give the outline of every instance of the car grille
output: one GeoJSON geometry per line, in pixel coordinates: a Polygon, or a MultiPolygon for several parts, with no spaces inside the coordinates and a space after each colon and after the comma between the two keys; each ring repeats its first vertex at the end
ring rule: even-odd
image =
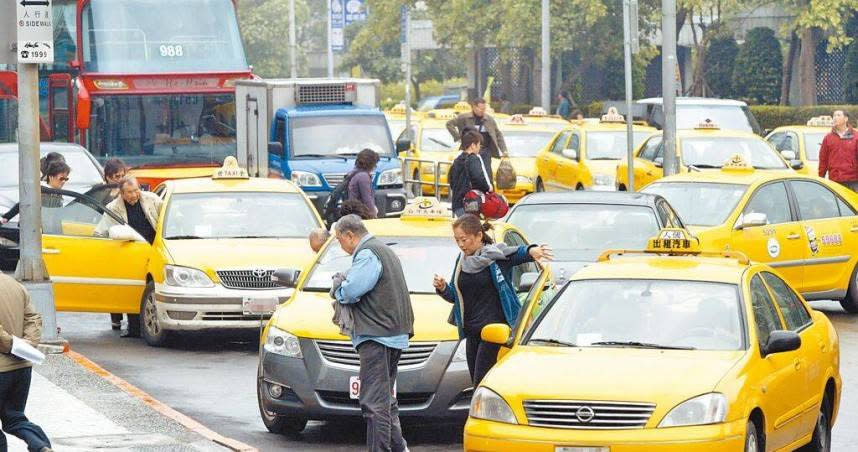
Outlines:
{"type": "Polygon", "coordinates": [[[655,404],[630,402],[590,401],[558,400],[526,400],[523,404],[529,425],[544,427],[576,429],[637,429],[645,427],[655,408],[655,404]]]}
{"type": "MultiPolygon", "coordinates": [[[[325,402],[330,404],[347,405],[359,407],[359,399],[351,399],[348,392],[330,391],[320,391],[316,391],[320,399],[325,402]]],[[[400,408],[404,407],[424,405],[431,399],[433,393],[397,393],[396,399],[400,408]]]]}
{"type": "MultiPolygon", "coordinates": [[[[353,347],[351,342],[345,341],[315,341],[321,354],[326,361],[333,363],[351,366],[358,368],[360,363],[358,354],[353,347]]],[[[423,364],[427,361],[438,344],[437,342],[423,342],[421,343],[411,343],[408,348],[403,351],[399,361],[399,366],[414,366],[423,364]]]]}
{"type": "Polygon", "coordinates": [[[280,287],[272,280],[273,270],[224,270],[216,272],[223,286],[227,288],[236,289],[270,289],[280,287]]]}
{"type": "Polygon", "coordinates": [[[337,186],[345,180],[346,174],[344,173],[328,173],[326,174],[322,174],[327,183],[329,187],[333,188],[337,186]]]}
{"type": "Polygon", "coordinates": [[[206,321],[259,321],[260,319],[267,320],[271,318],[271,314],[267,313],[262,315],[246,315],[241,312],[204,312],[201,316],[201,320],[206,321]]]}

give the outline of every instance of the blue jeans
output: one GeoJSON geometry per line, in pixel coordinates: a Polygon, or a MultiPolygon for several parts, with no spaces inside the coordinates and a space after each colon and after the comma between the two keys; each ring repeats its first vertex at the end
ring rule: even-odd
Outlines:
{"type": "MultiPolygon", "coordinates": [[[[37,425],[29,421],[24,414],[30,386],[32,369],[28,367],[11,371],[0,373],[0,421],[3,431],[19,438],[25,442],[30,452],[37,452],[46,447],[52,446],[44,431],[37,425]]],[[[0,450],[7,451],[7,442],[4,434],[0,432],[0,450]]]]}

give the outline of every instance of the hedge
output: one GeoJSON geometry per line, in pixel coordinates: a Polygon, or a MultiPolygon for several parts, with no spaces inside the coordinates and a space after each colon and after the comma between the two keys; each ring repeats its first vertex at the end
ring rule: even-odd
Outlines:
{"type": "Polygon", "coordinates": [[[784,106],[754,105],[749,108],[763,129],[772,129],[783,126],[792,125],[804,125],[812,117],[824,115],[831,115],[834,110],[843,110],[849,113],[853,125],[858,118],[858,105],[827,105],[805,106],[800,107],[784,106]]]}

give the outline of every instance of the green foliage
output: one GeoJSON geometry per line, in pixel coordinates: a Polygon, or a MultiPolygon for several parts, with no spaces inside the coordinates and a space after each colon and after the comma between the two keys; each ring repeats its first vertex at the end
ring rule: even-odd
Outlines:
{"type": "Polygon", "coordinates": [[[858,0],[781,0],[778,4],[793,18],[785,31],[789,32],[817,28],[826,33],[828,37],[828,51],[838,49],[850,43],[852,39],[849,35],[855,32],[846,25],[858,7],[858,0]]]}
{"type": "Polygon", "coordinates": [[[848,112],[851,118],[858,118],[858,105],[822,105],[798,107],[788,106],[760,105],[754,105],[749,108],[763,129],[773,129],[777,127],[789,125],[803,125],[812,117],[824,115],[831,115],[834,110],[843,110],[848,112]]]}
{"type": "MultiPolygon", "coordinates": [[[[239,24],[248,61],[254,68],[254,73],[262,77],[288,77],[290,73],[289,62],[290,58],[288,41],[289,29],[289,0],[243,0],[239,3],[238,14],[239,24]]],[[[307,23],[310,15],[306,0],[295,0],[296,14],[296,24],[307,23]]],[[[304,66],[305,57],[299,46],[298,67],[304,66]]]]}
{"type": "Polygon", "coordinates": [[[724,98],[730,98],[734,97],[734,93],[732,89],[732,82],[735,60],[739,52],[739,47],[735,40],[730,34],[726,36],[714,38],[710,43],[706,53],[704,69],[706,81],[709,87],[713,91],[713,95],[724,98]]]}
{"type": "Polygon", "coordinates": [[[765,27],[757,27],[749,31],[736,57],[733,75],[733,90],[737,97],[744,98],[758,104],[775,104],[779,103],[783,69],[783,57],[779,43],[772,29],[765,27]]]}
{"type": "Polygon", "coordinates": [[[849,46],[847,51],[844,70],[845,76],[845,100],[850,103],[858,103],[858,42],[853,41],[849,46]]]}

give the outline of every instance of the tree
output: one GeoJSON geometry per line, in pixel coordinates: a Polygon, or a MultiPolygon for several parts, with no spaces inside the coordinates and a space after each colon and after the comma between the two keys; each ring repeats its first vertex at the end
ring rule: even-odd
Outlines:
{"type": "MultiPolygon", "coordinates": [[[[253,65],[255,74],[264,77],[288,77],[290,73],[289,63],[290,59],[288,42],[289,24],[289,0],[244,0],[239,3],[238,18],[247,57],[249,64],[253,65]]],[[[296,16],[296,24],[307,24],[310,13],[305,0],[295,0],[296,16]]],[[[300,67],[304,66],[305,56],[299,45],[297,61],[300,67]]],[[[296,34],[301,35],[300,26],[296,25],[296,34]]]]}
{"type": "Polygon", "coordinates": [[[724,98],[729,98],[734,97],[732,87],[732,79],[736,57],[739,52],[739,47],[732,35],[724,35],[711,40],[705,54],[704,69],[704,75],[707,83],[712,93],[716,96],[724,98]]]}
{"type": "Polygon", "coordinates": [[[849,45],[847,52],[844,70],[846,75],[845,88],[846,102],[850,104],[854,104],[858,103],[858,42],[854,41],[849,45]]]}
{"type": "Polygon", "coordinates": [[[780,96],[783,66],[783,57],[779,43],[772,29],[765,27],[759,27],[749,30],[744,41],[736,58],[733,76],[733,90],[740,97],[746,98],[760,104],[777,104],[780,96]]]}

